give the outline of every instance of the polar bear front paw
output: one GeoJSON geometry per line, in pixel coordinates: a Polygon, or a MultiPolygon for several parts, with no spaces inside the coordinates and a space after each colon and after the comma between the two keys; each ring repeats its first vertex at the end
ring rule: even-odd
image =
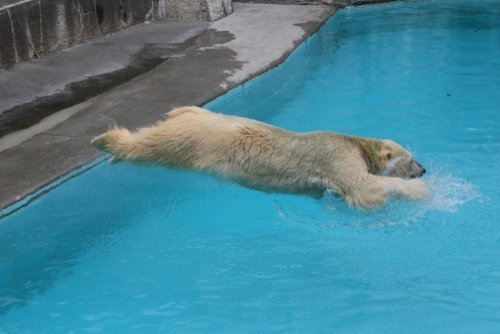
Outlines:
{"type": "Polygon", "coordinates": [[[411,179],[407,180],[407,179],[394,178],[390,177],[384,179],[386,183],[385,186],[385,194],[391,195],[411,200],[421,200],[429,196],[430,194],[425,182],[419,178],[411,179]]]}
{"type": "Polygon", "coordinates": [[[425,182],[420,178],[417,178],[415,179],[408,180],[408,184],[409,186],[407,190],[407,198],[413,200],[421,200],[426,198],[430,196],[430,192],[425,182]]]}

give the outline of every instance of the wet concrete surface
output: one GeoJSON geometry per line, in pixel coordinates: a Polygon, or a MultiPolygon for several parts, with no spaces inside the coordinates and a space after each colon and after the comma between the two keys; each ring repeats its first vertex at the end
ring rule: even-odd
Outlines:
{"type": "MultiPolygon", "coordinates": [[[[135,128],[150,124],[162,119],[164,113],[175,107],[183,105],[201,105],[281,62],[287,55],[307,37],[318,29],[335,10],[332,6],[291,6],[258,4],[243,4],[235,3],[233,14],[211,24],[205,32],[190,42],[190,46],[170,57],[150,71],[134,78],[89,101],[69,118],[39,133],[33,133],[29,139],[0,152],[0,209],[5,208],[71,171],[91,161],[101,154],[90,145],[91,138],[116,125],[135,128]]],[[[15,140],[16,133],[5,136],[15,140]]],[[[7,214],[9,210],[3,210],[0,215],[7,214]]]]}
{"type": "Polygon", "coordinates": [[[170,57],[177,54],[192,44],[194,39],[206,30],[210,25],[205,22],[170,22],[166,21],[140,25],[86,44],[74,47],[57,54],[51,54],[30,63],[21,64],[10,70],[0,72],[0,136],[32,126],[48,115],[81,102],[150,70],[170,57]]]}

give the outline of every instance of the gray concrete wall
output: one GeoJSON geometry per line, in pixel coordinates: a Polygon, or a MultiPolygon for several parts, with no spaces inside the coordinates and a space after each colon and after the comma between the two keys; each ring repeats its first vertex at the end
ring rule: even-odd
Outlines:
{"type": "Polygon", "coordinates": [[[214,21],[232,13],[232,0],[162,0],[165,2],[167,9],[166,14],[166,18],[190,20],[214,21]]]}
{"type": "Polygon", "coordinates": [[[339,7],[352,6],[381,3],[396,1],[406,1],[404,0],[233,0],[236,2],[250,3],[271,4],[296,5],[330,5],[339,7]]]}
{"type": "Polygon", "coordinates": [[[8,68],[18,63],[36,58],[44,53],[56,51],[97,38],[145,21],[169,19],[215,21],[232,12],[232,0],[27,0],[0,0],[0,68],[8,68]]]}

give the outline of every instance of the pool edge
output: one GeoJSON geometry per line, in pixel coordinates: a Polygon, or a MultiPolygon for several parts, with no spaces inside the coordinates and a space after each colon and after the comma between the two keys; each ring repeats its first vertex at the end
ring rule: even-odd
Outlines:
{"type": "MultiPolygon", "coordinates": [[[[10,169],[14,176],[4,173],[3,181],[0,176],[0,181],[7,184],[7,191],[0,192],[0,220],[26,206],[66,181],[90,169],[105,160],[104,156],[98,153],[90,146],[89,142],[93,135],[87,137],[73,136],[59,136],[50,128],[47,132],[36,135],[28,140],[10,149],[0,152],[0,160],[4,161],[3,169],[0,165],[0,171],[10,169]],[[38,157],[45,158],[45,161],[34,161],[38,157]],[[54,162],[56,166],[48,166],[48,162],[54,162]],[[49,153],[49,157],[44,157],[44,152],[49,153]],[[58,154],[62,151],[62,159],[58,154]],[[48,173],[47,168],[51,169],[48,173]]],[[[262,66],[256,71],[247,74],[243,80],[232,82],[227,81],[228,74],[219,79],[219,86],[226,85],[201,95],[185,104],[203,105],[223,95],[281,64],[299,46],[322,27],[324,23],[334,15],[339,7],[333,6],[315,6],[316,8],[321,7],[314,19],[309,19],[305,22],[299,18],[292,18],[295,22],[289,29],[296,27],[302,28],[302,35],[291,40],[292,46],[281,51],[281,55],[262,66]]],[[[203,33],[188,49],[195,52],[207,47],[206,43],[202,43],[207,34],[203,33]]],[[[92,104],[69,119],[75,119],[92,109],[92,104]]],[[[226,71],[224,65],[219,68],[220,72],[226,71]]],[[[285,7],[290,7],[294,10],[300,7],[294,5],[285,7]]],[[[162,102],[157,104],[168,106],[169,103],[162,102]]],[[[210,41],[208,47],[213,46],[213,41],[210,41]]],[[[246,5],[254,8],[260,5],[246,5]]],[[[268,5],[275,6],[284,7],[283,5],[268,5]]],[[[160,118],[156,115],[156,122],[160,118]]],[[[148,119],[149,123],[154,122],[148,119]]],[[[102,131],[102,127],[98,132],[102,131]]]]}

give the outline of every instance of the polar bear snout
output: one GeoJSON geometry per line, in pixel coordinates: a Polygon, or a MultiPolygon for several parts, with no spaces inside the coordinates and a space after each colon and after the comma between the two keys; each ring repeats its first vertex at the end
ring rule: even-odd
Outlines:
{"type": "Polygon", "coordinates": [[[418,162],[414,160],[413,163],[415,165],[413,169],[415,170],[415,173],[410,175],[410,178],[417,178],[422,176],[426,173],[426,169],[418,162]]]}
{"type": "Polygon", "coordinates": [[[403,178],[413,179],[418,178],[424,175],[426,171],[426,170],[419,162],[412,158],[406,163],[406,166],[401,168],[402,172],[399,176],[403,178]]]}
{"type": "Polygon", "coordinates": [[[381,174],[385,176],[399,177],[406,179],[412,179],[420,177],[426,172],[426,169],[407,152],[403,151],[400,155],[394,158],[387,162],[383,171],[381,174]]]}

